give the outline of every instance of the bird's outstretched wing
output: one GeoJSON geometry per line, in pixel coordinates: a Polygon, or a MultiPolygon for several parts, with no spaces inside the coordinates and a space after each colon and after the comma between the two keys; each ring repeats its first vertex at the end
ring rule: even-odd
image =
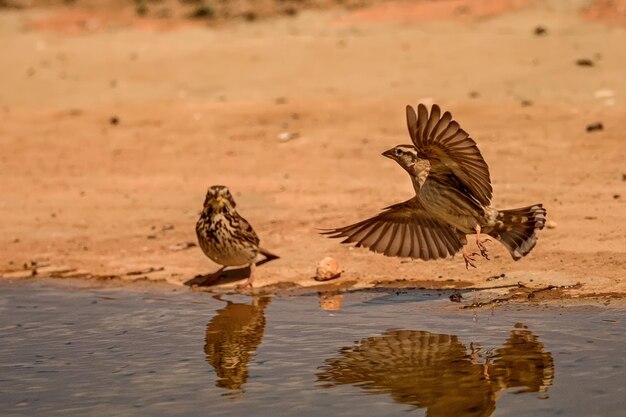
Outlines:
{"type": "Polygon", "coordinates": [[[438,105],[433,105],[429,116],[427,108],[422,104],[418,104],[416,113],[410,105],[406,108],[409,133],[420,157],[430,160],[432,169],[429,175],[436,175],[438,170],[451,171],[465,186],[474,198],[487,207],[492,199],[492,189],[488,167],[481,154],[474,140],[452,118],[450,111],[442,114],[438,105]]]}
{"type": "Polygon", "coordinates": [[[332,238],[346,238],[340,243],[356,243],[356,247],[366,247],[375,252],[389,256],[408,257],[426,260],[442,258],[455,254],[464,246],[453,228],[440,222],[428,214],[416,197],[407,201],[390,206],[377,216],[362,221],[355,224],[340,228],[322,231],[322,233],[332,238]]]}

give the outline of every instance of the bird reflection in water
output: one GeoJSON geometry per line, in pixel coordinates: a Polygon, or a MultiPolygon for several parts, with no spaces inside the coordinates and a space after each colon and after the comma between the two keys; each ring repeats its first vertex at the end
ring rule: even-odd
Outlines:
{"type": "MultiPolygon", "coordinates": [[[[254,296],[252,304],[237,303],[226,301],[227,305],[218,311],[216,315],[207,323],[204,349],[207,361],[215,370],[218,378],[215,386],[241,392],[248,377],[248,365],[255,353],[262,340],[266,323],[264,311],[270,303],[270,297],[264,296],[254,296]]],[[[214,298],[224,301],[219,297],[214,298]]]]}
{"type": "Polygon", "coordinates": [[[545,392],[553,382],[554,366],[552,355],[544,350],[542,344],[535,335],[518,323],[502,347],[492,351],[483,352],[472,345],[469,350],[455,335],[436,334],[425,331],[397,330],[388,330],[380,336],[370,337],[353,346],[342,348],[338,357],[327,359],[316,377],[322,386],[329,387],[345,384],[357,385],[369,393],[389,393],[396,402],[427,409],[426,417],[468,417],[489,416],[495,411],[498,394],[509,388],[518,388],[517,392],[545,392]]]}

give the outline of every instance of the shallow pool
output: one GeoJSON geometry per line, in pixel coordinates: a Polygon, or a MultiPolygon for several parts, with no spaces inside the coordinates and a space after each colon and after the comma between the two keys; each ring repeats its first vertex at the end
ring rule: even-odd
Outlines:
{"type": "Polygon", "coordinates": [[[424,291],[379,291],[287,297],[212,296],[200,293],[145,293],[119,290],[79,289],[34,282],[0,283],[0,416],[237,416],[534,416],[626,416],[626,328],[624,311],[588,307],[550,308],[538,306],[452,311],[447,295],[424,291]]]}

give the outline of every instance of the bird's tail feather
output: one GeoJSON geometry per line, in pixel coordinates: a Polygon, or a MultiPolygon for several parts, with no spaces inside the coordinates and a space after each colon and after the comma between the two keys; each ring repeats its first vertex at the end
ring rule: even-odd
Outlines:
{"type": "Polygon", "coordinates": [[[264,263],[275,259],[279,259],[279,256],[263,248],[259,247],[259,253],[261,253],[265,258],[262,262],[264,263]]]}
{"type": "Polygon", "coordinates": [[[546,211],[540,203],[527,207],[500,211],[497,216],[496,225],[493,229],[487,232],[491,236],[500,241],[509,251],[514,260],[518,260],[527,255],[534,247],[537,241],[537,237],[535,231],[543,229],[546,221],[546,211]]]}

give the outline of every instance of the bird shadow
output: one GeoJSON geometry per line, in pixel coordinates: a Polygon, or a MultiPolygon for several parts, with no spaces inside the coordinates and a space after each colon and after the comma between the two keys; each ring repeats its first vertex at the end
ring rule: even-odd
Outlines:
{"type": "MultiPolygon", "coordinates": [[[[232,283],[246,279],[250,276],[250,266],[245,266],[243,267],[239,267],[222,271],[218,276],[214,276],[214,273],[204,274],[199,274],[184,282],[185,285],[190,286],[198,286],[207,287],[217,285],[232,283]]],[[[263,264],[272,260],[273,259],[263,259],[255,263],[256,266],[264,265],[263,264]]]]}
{"type": "Polygon", "coordinates": [[[248,278],[250,274],[250,267],[246,266],[233,269],[222,271],[218,276],[214,276],[214,273],[204,274],[199,274],[183,283],[189,286],[201,286],[205,287],[214,285],[231,283],[248,278]]]}

